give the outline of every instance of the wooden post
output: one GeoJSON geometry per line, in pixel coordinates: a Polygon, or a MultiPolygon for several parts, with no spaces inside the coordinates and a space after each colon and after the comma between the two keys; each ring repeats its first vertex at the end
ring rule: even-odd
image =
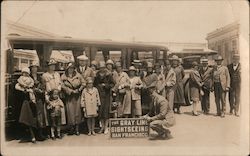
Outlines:
{"type": "Polygon", "coordinates": [[[128,48],[127,51],[127,56],[126,63],[127,67],[126,65],[127,69],[131,66],[131,63],[132,59],[131,61],[132,57],[131,59],[132,49],[128,48]]]}
{"type": "Polygon", "coordinates": [[[121,49],[121,60],[122,68],[124,69],[128,68],[126,66],[127,62],[127,58],[126,60],[127,53],[126,48],[122,48],[124,49],[121,49]]]}

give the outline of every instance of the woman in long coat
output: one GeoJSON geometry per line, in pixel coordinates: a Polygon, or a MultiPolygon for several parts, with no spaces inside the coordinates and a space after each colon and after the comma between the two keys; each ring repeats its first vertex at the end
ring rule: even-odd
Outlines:
{"type": "Polygon", "coordinates": [[[117,75],[116,73],[115,77],[114,75],[115,85],[112,90],[116,95],[116,101],[118,105],[117,110],[117,116],[120,117],[124,116],[124,110],[126,110],[127,105],[131,103],[131,99],[129,95],[130,93],[130,88],[125,86],[130,86],[130,80],[128,74],[122,71],[121,63],[119,62],[118,61],[115,65],[117,75]]]}
{"type": "Polygon", "coordinates": [[[114,86],[115,83],[111,74],[107,70],[105,64],[105,62],[100,62],[100,70],[97,72],[96,77],[94,81],[94,86],[98,89],[100,96],[101,105],[99,111],[99,116],[101,123],[102,126],[100,131],[99,133],[105,132],[103,133],[106,134],[108,133],[108,122],[110,110],[111,98],[111,90],[114,86]]]}
{"type": "Polygon", "coordinates": [[[79,73],[75,71],[75,67],[73,63],[69,63],[64,74],[61,76],[62,84],[62,90],[64,91],[65,95],[65,100],[67,119],[67,124],[71,126],[71,130],[70,132],[71,136],[74,132],[76,135],[80,135],[79,130],[79,125],[82,121],[82,116],[80,100],[81,93],[81,89],[83,85],[85,82],[82,77],[79,73]]]}
{"type": "Polygon", "coordinates": [[[45,112],[46,112],[45,105],[45,100],[44,87],[42,84],[42,80],[41,76],[39,76],[37,72],[39,64],[35,62],[30,66],[31,73],[30,75],[33,80],[34,80],[34,84],[33,91],[35,95],[36,99],[36,105],[37,123],[37,127],[39,136],[38,140],[43,141],[41,140],[45,140],[45,136],[43,134],[43,129],[46,128],[46,120],[47,120],[45,112]]]}
{"type": "Polygon", "coordinates": [[[190,73],[190,83],[189,81],[190,93],[191,99],[193,102],[193,112],[192,112],[194,116],[198,116],[199,114],[197,112],[197,106],[200,102],[201,95],[200,97],[200,95],[204,92],[201,89],[203,85],[202,79],[200,74],[198,70],[199,68],[198,69],[198,64],[195,60],[192,64],[193,67],[190,73]]]}
{"type": "Polygon", "coordinates": [[[174,112],[176,107],[177,110],[177,113],[180,114],[180,106],[185,104],[184,91],[183,79],[185,75],[183,67],[180,65],[178,56],[174,55],[172,58],[173,63],[172,65],[174,72],[175,70],[176,76],[176,83],[174,87],[175,91],[174,96],[174,112]]]}
{"type": "MultiPolygon", "coordinates": [[[[17,103],[20,102],[21,104],[21,108],[19,118],[19,122],[29,128],[30,136],[31,134],[31,139],[32,143],[35,143],[36,141],[35,135],[33,130],[35,129],[33,128],[37,128],[37,125],[36,104],[30,100],[29,92],[32,90],[30,89],[31,88],[27,89],[23,87],[19,87],[21,86],[17,83],[15,86],[16,91],[17,90],[16,94],[17,98],[17,103]]],[[[29,68],[26,68],[22,69],[22,74],[30,75],[30,70],[29,68]]],[[[29,76],[30,81],[31,79],[33,84],[31,87],[33,87],[34,83],[32,78],[30,77],[29,76]]]]}

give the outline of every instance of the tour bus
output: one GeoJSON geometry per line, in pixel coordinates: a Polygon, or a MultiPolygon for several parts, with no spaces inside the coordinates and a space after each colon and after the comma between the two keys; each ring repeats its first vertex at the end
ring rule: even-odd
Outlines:
{"type": "MultiPolygon", "coordinates": [[[[48,61],[53,54],[54,51],[65,51],[69,52],[63,54],[67,54],[71,53],[71,60],[76,60],[77,56],[81,55],[84,53],[89,57],[90,61],[97,59],[102,59],[105,61],[110,58],[117,61],[121,61],[122,66],[125,71],[128,69],[134,59],[146,60],[143,54],[144,52],[148,58],[149,54],[152,58],[153,63],[162,60],[167,59],[167,54],[168,48],[163,46],[137,43],[117,42],[106,40],[98,41],[100,40],[88,40],[68,38],[55,38],[33,37],[12,35],[8,35],[7,39],[9,47],[6,51],[6,65],[7,63],[6,70],[5,97],[6,102],[5,109],[5,115],[6,127],[7,127],[14,123],[17,123],[21,106],[15,98],[16,94],[15,85],[17,80],[21,73],[21,67],[30,65],[29,64],[36,58],[39,62],[40,65],[38,74],[41,74],[46,71],[46,61],[48,61]],[[27,56],[20,59],[20,56],[18,54],[25,52],[29,54],[33,54],[35,58],[29,60],[27,56]]],[[[64,70],[58,67],[57,70],[61,75],[64,70]]],[[[142,109],[147,109],[145,105],[142,109]]]]}

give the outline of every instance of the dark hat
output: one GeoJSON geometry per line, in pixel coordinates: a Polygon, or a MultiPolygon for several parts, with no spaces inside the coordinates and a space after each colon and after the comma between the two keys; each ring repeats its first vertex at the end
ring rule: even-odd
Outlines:
{"type": "Polygon", "coordinates": [[[218,55],[215,59],[215,61],[222,61],[223,59],[221,55],[218,55]]]}
{"type": "Polygon", "coordinates": [[[198,63],[195,61],[193,61],[192,64],[193,67],[198,66],[198,63]]]}
{"type": "Polygon", "coordinates": [[[157,84],[157,82],[155,81],[153,82],[145,88],[147,88],[147,89],[151,88],[155,88],[157,84]]]}
{"type": "Polygon", "coordinates": [[[165,65],[171,65],[170,61],[169,60],[165,60],[165,65]]]}
{"type": "Polygon", "coordinates": [[[54,59],[50,59],[47,64],[49,67],[49,65],[53,65],[57,64],[56,60],[54,59]]]}
{"type": "Polygon", "coordinates": [[[233,58],[239,59],[240,58],[239,54],[235,54],[234,53],[233,58]]]}
{"type": "Polygon", "coordinates": [[[75,66],[73,62],[72,62],[68,63],[68,64],[66,68],[66,70],[67,70],[72,67],[73,68],[75,68],[75,66]]]}

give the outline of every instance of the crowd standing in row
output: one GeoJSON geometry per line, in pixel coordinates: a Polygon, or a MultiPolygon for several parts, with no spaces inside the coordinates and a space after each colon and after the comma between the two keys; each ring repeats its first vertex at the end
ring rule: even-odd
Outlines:
{"type": "MultiPolygon", "coordinates": [[[[183,67],[181,66],[179,58],[175,55],[168,60],[165,60],[164,65],[148,62],[146,71],[141,70],[141,60],[134,60],[133,65],[129,67],[128,72],[123,71],[121,63],[110,60],[106,62],[101,62],[92,61],[90,68],[88,65],[88,56],[82,55],[77,57],[78,67],[73,63],[69,63],[65,71],[62,75],[55,71],[55,66],[57,62],[53,59],[48,62],[48,70],[40,77],[37,72],[38,64],[34,64],[27,68],[22,68],[22,74],[19,78],[15,87],[19,91],[23,92],[23,102],[20,113],[19,122],[28,126],[33,142],[37,140],[45,140],[43,133],[43,129],[50,126],[50,137],[54,140],[58,138],[62,139],[61,126],[66,124],[70,127],[69,134],[80,135],[79,126],[86,118],[87,121],[88,135],[96,135],[95,130],[96,118],[100,121],[100,133],[108,134],[109,118],[111,117],[115,118],[120,117],[127,118],[131,117],[135,118],[142,117],[149,121],[151,129],[157,132],[160,137],[171,137],[168,128],[174,125],[173,111],[179,114],[181,113],[180,107],[185,104],[183,80],[185,75],[183,67]],[[36,137],[33,130],[34,128],[38,129],[38,136],[36,137]]],[[[204,58],[201,59],[201,67],[197,62],[193,61],[191,71],[189,75],[190,79],[189,83],[190,95],[193,107],[193,115],[198,117],[197,105],[201,103],[203,113],[208,115],[210,107],[210,92],[214,92],[217,111],[218,116],[225,117],[226,105],[226,94],[229,90],[230,112],[239,117],[240,73],[239,55],[233,56],[233,63],[227,67],[222,65],[223,58],[219,56],[215,59],[216,65],[212,67],[208,66],[208,59],[204,58]]]]}

